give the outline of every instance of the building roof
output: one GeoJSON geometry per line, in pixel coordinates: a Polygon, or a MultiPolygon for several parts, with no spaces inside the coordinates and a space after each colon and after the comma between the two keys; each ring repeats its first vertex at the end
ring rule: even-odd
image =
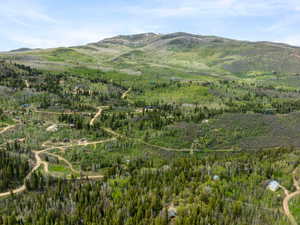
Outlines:
{"type": "Polygon", "coordinates": [[[214,175],[213,178],[214,181],[216,181],[220,180],[220,177],[218,175],[214,175]]]}
{"type": "Polygon", "coordinates": [[[270,181],[267,187],[269,190],[273,191],[277,191],[280,185],[277,181],[273,180],[274,181],[270,181]]]}

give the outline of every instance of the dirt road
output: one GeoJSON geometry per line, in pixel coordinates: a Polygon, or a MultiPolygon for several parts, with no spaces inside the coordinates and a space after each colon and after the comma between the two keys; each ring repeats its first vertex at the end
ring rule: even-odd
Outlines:
{"type": "Polygon", "coordinates": [[[298,225],[298,224],[294,217],[291,213],[289,209],[289,202],[290,200],[298,195],[300,195],[300,190],[297,191],[292,193],[288,195],[284,198],[283,205],[284,211],[286,215],[289,219],[292,225],[298,225]]]}
{"type": "MultiPolygon", "coordinates": [[[[81,171],[76,170],[73,166],[68,160],[63,157],[53,153],[45,152],[45,154],[50,155],[57,158],[61,161],[65,162],[73,173],[77,174],[81,174],[81,171]]],[[[83,175],[83,179],[85,178],[93,180],[96,179],[101,179],[105,176],[102,175],[88,176],[83,175]]],[[[75,178],[81,180],[82,179],[80,176],[79,178],[75,178]]]]}
{"type": "MultiPolygon", "coordinates": [[[[62,157],[52,153],[48,153],[48,151],[54,149],[58,148],[57,146],[53,146],[39,151],[32,151],[34,154],[36,160],[36,164],[32,170],[30,172],[25,178],[24,180],[24,184],[20,187],[16,189],[6,192],[0,193],[0,198],[2,197],[6,197],[11,195],[11,193],[15,194],[20,193],[26,191],[26,187],[25,184],[26,180],[30,178],[33,173],[40,168],[41,165],[44,165],[44,172],[49,173],[48,167],[48,163],[42,160],[40,156],[40,154],[44,153],[55,156],[56,157],[60,160],[65,162],[70,168],[72,172],[79,173],[81,173],[80,172],[74,169],[72,164],[69,161],[62,157]]],[[[107,139],[105,140],[88,142],[84,143],[72,144],[64,146],[59,146],[59,148],[63,148],[64,149],[79,146],[85,146],[90,145],[99,144],[112,141],[116,139],[114,138],[110,138],[112,139],[107,139]]],[[[95,176],[86,176],[86,178],[91,179],[99,179],[103,178],[103,175],[97,175],[95,176]]]]}
{"type": "Polygon", "coordinates": [[[294,54],[290,54],[293,56],[300,59],[300,55],[299,55],[295,53],[292,53],[294,54]]]}
{"type": "Polygon", "coordinates": [[[79,175],[80,171],[77,171],[69,161],[62,157],[58,155],[53,153],[45,152],[45,154],[55,157],[61,161],[65,162],[71,170],[72,172],[77,173],[78,173],[79,175]]]}
{"type": "Polygon", "coordinates": [[[285,191],[286,196],[285,197],[283,201],[283,206],[284,212],[290,221],[291,224],[294,225],[298,225],[297,221],[291,213],[289,209],[289,201],[295,197],[299,195],[300,195],[300,187],[299,182],[296,178],[296,174],[298,169],[297,167],[293,172],[293,179],[294,185],[296,188],[298,190],[292,193],[287,192],[289,191],[285,191]]]}
{"type": "Polygon", "coordinates": [[[191,149],[178,149],[165,147],[157,145],[154,145],[146,142],[141,139],[135,138],[131,138],[124,135],[118,133],[114,131],[109,128],[106,128],[102,127],[103,130],[113,135],[114,136],[121,138],[130,139],[130,140],[134,140],[143,144],[151,147],[160,149],[165,151],[182,152],[191,152],[191,149]]]}
{"type": "Polygon", "coordinates": [[[129,93],[132,89],[133,88],[130,88],[122,94],[121,99],[125,99],[128,95],[129,93]]]}
{"type": "Polygon", "coordinates": [[[139,140],[140,142],[148,146],[160,149],[165,151],[180,152],[191,152],[191,149],[178,149],[165,147],[151,144],[143,141],[141,140],[139,140]]]}
{"type": "Polygon", "coordinates": [[[35,110],[33,111],[37,113],[52,114],[56,115],[67,114],[74,114],[72,113],[58,112],[43,111],[35,110]]]}
{"type": "Polygon", "coordinates": [[[98,111],[95,115],[91,120],[90,122],[90,126],[93,126],[96,119],[101,116],[102,111],[108,108],[108,106],[100,106],[102,107],[98,107],[98,111]]]}
{"type": "Polygon", "coordinates": [[[30,86],[28,80],[24,80],[26,88],[30,88],[30,86]]]}
{"type": "Polygon", "coordinates": [[[15,125],[11,125],[9,126],[8,126],[4,128],[1,130],[0,129],[0,134],[2,134],[11,129],[17,126],[15,125]]]}
{"type": "Polygon", "coordinates": [[[25,185],[23,185],[17,189],[13,190],[8,192],[0,193],[0,199],[2,197],[6,197],[11,195],[12,193],[15,194],[22,192],[24,192],[26,189],[25,185]]]}
{"type": "Polygon", "coordinates": [[[24,182],[24,184],[20,187],[16,189],[6,192],[2,193],[0,193],[0,197],[4,197],[9,196],[12,194],[10,193],[16,194],[22,192],[24,192],[26,189],[25,183],[27,179],[29,179],[32,174],[40,167],[43,162],[39,156],[39,152],[33,152],[35,156],[36,162],[36,164],[29,174],[25,177],[24,182]]]}

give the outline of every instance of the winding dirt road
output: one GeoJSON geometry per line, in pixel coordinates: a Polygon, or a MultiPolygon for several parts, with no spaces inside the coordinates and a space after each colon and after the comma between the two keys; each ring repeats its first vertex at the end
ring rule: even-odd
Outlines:
{"type": "Polygon", "coordinates": [[[17,126],[15,125],[11,125],[9,126],[8,126],[4,128],[1,130],[0,129],[0,134],[2,134],[11,129],[17,126]]]}
{"type": "Polygon", "coordinates": [[[166,151],[179,152],[191,152],[191,149],[178,149],[165,147],[157,145],[155,145],[151,144],[139,139],[137,139],[137,140],[145,145],[156,148],[166,151]]]}
{"type": "Polygon", "coordinates": [[[121,99],[125,99],[128,95],[129,93],[132,89],[133,88],[130,88],[122,94],[121,99]]]}
{"type": "Polygon", "coordinates": [[[32,111],[36,113],[41,113],[42,115],[42,113],[46,114],[59,115],[63,115],[61,114],[68,115],[78,114],[85,115],[89,115],[93,113],[83,112],[56,112],[46,111],[34,110],[32,111]]]}
{"type": "Polygon", "coordinates": [[[292,193],[288,195],[284,198],[283,205],[284,211],[286,215],[290,221],[292,225],[298,225],[298,224],[294,217],[291,213],[289,209],[289,202],[290,200],[298,195],[300,195],[300,190],[297,191],[292,193]]]}
{"type": "MultiPolygon", "coordinates": [[[[108,133],[118,138],[124,138],[124,139],[136,141],[148,146],[151,147],[165,151],[176,152],[190,152],[193,150],[191,149],[179,149],[166,147],[157,145],[151,144],[142,140],[143,139],[135,138],[131,138],[124,135],[116,132],[109,128],[102,127],[101,129],[102,129],[108,133]]],[[[215,153],[220,152],[218,153],[225,152],[223,153],[230,152],[238,152],[238,150],[230,149],[226,150],[214,150],[211,152],[215,153]]]]}
{"type": "Polygon", "coordinates": [[[65,158],[53,153],[45,152],[45,154],[55,157],[59,160],[62,161],[67,164],[69,168],[70,168],[72,172],[76,173],[80,173],[79,171],[75,170],[72,164],[67,160],[65,158]]]}
{"type": "MultiPolygon", "coordinates": [[[[36,164],[32,170],[30,172],[25,178],[24,180],[24,184],[20,187],[16,189],[6,192],[0,193],[0,198],[9,196],[13,193],[14,194],[20,193],[25,191],[26,189],[25,183],[27,179],[29,179],[34,172],[39,169],[41,165],[44,165],[44,172],[49,173],[48,167],[48,163],[42,160],[40,156],[40,154],[44,153],[55,156],[56,157],[60,160],[65,162],[70,168],[72,172],[79,173],[81,173],[80,172],[74,169],[72,164],[69,161],[62,157],[52,153],[48,153],[49,150],[52,150],[58,148],[57,146],[53,146],[43,150],[37,151],[32,151],[34,154],[36,160],[36,164]]],[[[84,143],[72,144],[64,146],[59,146],[59,148],[63,148],[64,149],[79,146],[84,146],[98,144],[109,142],[115,140],[115,138],[111,138],[105,140],[89,142],[84,143]]],[[[95,176],[85,176],[86,178],[91,179],[99,179],[103,178],[103,175],[97,175],[95,176]]]]}
{"type": "Polygon", "coordinates": [[[0,198],[3,197],[10,196],[12,194],[16,194],[22,192],[24,192],[26,189],[25,184],[23,185],[17,189],[13,190],[8,192],[0,193],[0,198]]]}
{"type": "Polygon", "coordinates": [[[98,107],[98,111],[95,115],[91,120],[89,124],[91,125],[89,126],[93,126],[96,119],[102,115],[100,114],[104,111],[103,110],[110,108],[107,106],[100,106],[102,107],[98,107]]]}
{"type": "Polygon", "coordinates": [[[35,157],[36,161],[36,164],[29,174],[25,177],[24,182],[24,184],[20,187],[16,189],[6,192],[2,193],[0,193],[0,197],[4,197],[9,196],[12,194],[16,194],[22,192],[24,192],[26,189],[25,183],[27,179],[29,179],[32,174],[43,164],[43,162],[40,157],[39,154],[39,152],[34,152],[35,157]]]}
{"type": "Polygon", "coordinates": [[[285,187],[279,186],[285,191],[285,195],[286,195],[283,201],[283,206],[284,212],[290,221],[291,224],[294,225],[298,225],[298,224],[295,218],[291,213],[289,207],[289,201],[295,197],[299,195],[300,195],[300,187],[299,182],[296,177],[297,172],[298,168],[296,168],[293,172],[293,183],[296,188],[296,191],[292,193],[289,193],[285,187]]]}
{"type": "Polygon", "coordinates": [[[295,53],[291,54],[291,55],[297,58],[300,58],[300,55],[296,54],[298,53],[295,53]]]}

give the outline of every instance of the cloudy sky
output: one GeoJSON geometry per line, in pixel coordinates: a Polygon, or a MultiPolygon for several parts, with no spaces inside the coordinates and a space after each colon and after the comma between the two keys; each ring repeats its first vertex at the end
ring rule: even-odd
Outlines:
{"type": "Polygon", "coordinates": [[[0,51],[15,49],[21,47],[42,48],[77,45],[98,41],[104,38],[120,34],[130,34],[147,32],[166,33],[181,31],[206,35],[214,35],[244,40],[258,41],[262,40],[282,42],[300,46],[300,0],[109,0],[0,0],[0,51]]]}

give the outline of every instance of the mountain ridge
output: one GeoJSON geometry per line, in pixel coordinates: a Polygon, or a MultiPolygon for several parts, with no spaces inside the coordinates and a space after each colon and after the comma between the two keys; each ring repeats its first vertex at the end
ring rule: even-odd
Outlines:
{"type": "Polygon", "coordinates": [[[0,54],[1,58],[10,58],[21,64],[26,64],[35,67],[42,67],[46,68],[54,65],[58,68],[68,66],[68,67],[81,66],[106,70],[128,71],[133,74],[142,74],[147,73],[151,70],[154,73],[166,73],[171,74],[175,71],[182,73],[189,71],[194,73],[205,74],[210,73],[240,75],[241,74],[261,74],[274,72],[285,74],[298,74],[300,70],[300,48],[286,44],[265,41],[253,42],[236,40],[222,37],[193,34],[181,32],[167,34],[145,33],[130,35],[120,35],[102,40],[97,42],[79,46],[44,49],[40,49],[8,52],[0,54]]]}
{"type": "Polygon", "coordinates": [[[263,41],[265,40],[259,41],[242,40],[238,39],[228,38],[220,36],[212,35],[208,35],[194,34],[185,32],[181,32],[167,33],[167,34],[148,32],[150,33],[143,33],[128,35],[119,35],[108,38],[106,38],[97,42],[89,43],[86,45],[93,44],[106,43],[111,41],[114,40],[119,39],[132,40],[143,37],[154,37],[156,40],[160,38],[164,39],[180,37],[184,36],[185,37],[203,38],[215,40],[224,40],[231,41],[248,43],[257,44],[271,44],[278,47],[281,46],[296,48],[300,48],[300,46],[292,45],[287,43],[281,42],[263,41]]]}

